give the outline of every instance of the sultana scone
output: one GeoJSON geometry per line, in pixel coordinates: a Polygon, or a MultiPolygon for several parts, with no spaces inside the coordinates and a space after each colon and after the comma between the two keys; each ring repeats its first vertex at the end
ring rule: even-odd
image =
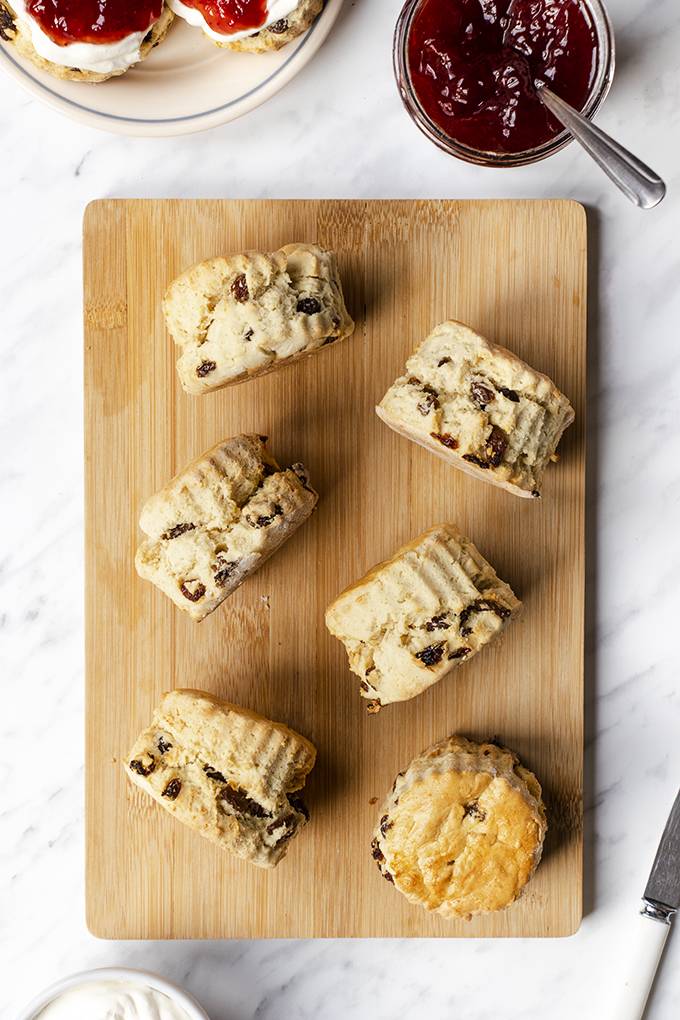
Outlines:
{"type": "Polygon", "coordinates": [[[300,0],[294,10],[289,14],[256,33],[242,38],[234,42],[225,45],[234,50],[259,53],[280,49],[309,29],[322,9],[324,0],[300,0]]]}
{"type": "Polygon", "coordinates": [[[549,378],[533,369],[509,351],[490,343],[461,322],[449,321],[439,324],[407,361],[404,375],[394,382],[376,409],[378,416],[395,431],[418,443],[464,471],[523,497],[539,497],[544,469],[553,458],[563,432],[574,421],[574,412],[568,400],[549,378]]]}
{"type": "Polygon", "coordinates": [[[286,363],[317,351],[352,334],[354,323],[346,308],[334,253],[310,244],[291,244],[271,254],[251,252],[210,259],[188,269],[170,284],[165,295],[163,307],[168,330],[181,351],[177,364],[178,375],[185,391],[197,395],[270,371],[286,363]]]}
{"type": "Polygon", "coordinates": [[[364,577],[341,593],[326,610],[326,627],[343,643],[347,652],[350,670],[361,678],[360,695],[369,701],[369,712],[377,712],[382,705],[413,698],[473,656],[503,630],[522,605],[506,582],[501,580],[473,543],[449,523],[431,528],[369,571],[364,577]]]}
{"type": "Polygon", "coordinates": [[[311,515],[319,497],[309,484],[306,471],[301,463],[282,470],[265,448],[266,436],[240,435],[218,444],[195,460],[145,503],[141,513],[140,526],[147,536],[137,550],[135,564],[138,574],[153,583],[194,619],[199,621],[213,611],[287,539],[311,515]]]}
{"type": "MultiPolygon", "coordinates": [[[[175,17],[166,4],[157,0],[147,3],[148,18],[142,30],[132,30],[117,42],[98,43],[89,39],[85,42],[74,41],[58,43],[43,30],[35,15],[40,11],[59,19],[59,23],[68,38],[69,15],[74,9],[67,4],[56,0],[50,5],[33,5],[35,11],[29,12],[26,0],[0,0],[0,39],[13,44],[19,54],[32,62],[35,66],[59,79],[95,83],[102,82],[124,73],[132,66],[143,60],[165,37],[175,17]]],[[[144,4],[131,11],[136,25],[144,14],[144,4]]],[[[104,16],[101,6],[93,5],[93,17],[99,22],[104,16]]]]}
{"type": "Polygon", "coordinates": [[[541,787],[535,775],[521,765],[515,753],[491,743],[478,744],[459,736],[450,736],[415,758],[404,772],[399,774],[382,808],[372,844],[372,853],[382,875],[410,901],[451,920],[504,909],[518,899],[540,862],[547,825],[541,787]]]}
{"type": "Polygon", "coordinates": [[[273,868],[285,854],[291,839],[310,817],[300,793],[315,762],[316,750],[308,740],[285,726],[199,690],[174,690],[164,695],[148,729],[140,733],[124,765],[129,778],[181,822],[233,854],[263,868],[273,868]]]}

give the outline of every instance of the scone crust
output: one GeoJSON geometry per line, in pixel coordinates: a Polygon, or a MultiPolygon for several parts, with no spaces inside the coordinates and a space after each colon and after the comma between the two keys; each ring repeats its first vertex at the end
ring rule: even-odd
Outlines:
{"type": "Polygon", "coordinates": [[[438,325],[407,360],[405,372],[389,389],[376,409],[378,416],[393,430],[424,447],[468,474],[526,498],[539,497],[545,468],[554,455],[563,432],[574,421],[574,412],[568,400],[548,377],[532,368],[510,351],[491,343],[464,324],[451,319],[438,325]]]}
{"type": "Polygon", "coordinates": [[[547,824],[540,783],[511,750],[491,743],[478,744],[456,735],[438,742],[413,760],[404,773],[399,774],[381,810],[372,845],[372,854],[383,876],[413,903],[453,920],[504,909],[519,898],[540,862],[547,824]]]}
{"type": "Polygon", "coordinates": [[[274,867],[286,853],[291,839],[309,818],[299,794],[316,759],[315,745],[288,727],[200,690],[181,689],[166,693],[155,711],[151,725],[138,736],[126,760],[125,769],[130,780],[146,792],[177,819],[227,851],[265,869],[274,867]]]}
{"type": "Polygon", "coordinates": [[[413,698],[468,660],[502,631],[522,606],[507,582],[502,581],[471,540],[465,537],[452,523],[434,526],[398,550],[391,558],[376,565],[361,579],[343,591],[327,609],[325,619],[328,630],[346,646],[350,670],[361,678],[360,695],[369,701],[369,711],[376,712],[383,705],[413,698]]]}
{"type": "Polygon", "coordinates": [[[168,331],[180,350],[177,371],[184,390],[192,395],[200,395],[265,373],[323,349],[350,336],[354,330],[354,323],[346,308],[335,254],[316,245],[295,243],[269,254],[253,251],[205,260],[189,268],[168,286],[164,299],[163,308],[168,331]]]}
{"type": "MultiPolygon", "coordinates": [[[[95,83],[102,82],[125,73],[130,68],[104,73],[100,73],[63,66],[47,60],[37,53],[32,42],[30,33],[6,0],[0,0],[0,38],[13,43],[19,53],[40,69],[59,79],[95,83]]],[[[165,37],[174,19],[172,11],[164,5],[160,17],[151,27],[146,39],[140,48],[140,60],[144,59],[165,37]]]]}
{"type": "Polygon", "coordinates": [[[324,0],[300,0],[298,6],[286,19],[282,19],[285,23],[285,28],[277,22],[277,30],[273,31],[271,26],[255,34],[230,43],[217,44],[233,50],[254,53],[261,53],[280,49],[309,29],[324,6],[324,0]]]}
{"type": "Polygon", "coordinates": [[[308,518],[316,506],[318,495],[309,483],[306,470],[301,463],[282,470],[266,448],[266,437],[245,434],[223,441],[193,461],[145,503],[140,516],[140,527],[147,536],[136,550],[135,565],[139,576],[153,583],[194,620],[200,621],[212,612],[273,554],[308,518]]]}

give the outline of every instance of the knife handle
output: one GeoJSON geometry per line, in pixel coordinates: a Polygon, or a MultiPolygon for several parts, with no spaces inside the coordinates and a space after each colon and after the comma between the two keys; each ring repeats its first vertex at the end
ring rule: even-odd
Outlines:
{"type": "Polygon", "coordinates": [[[643,902],[643,907],[630,934],[628,949],[627,969],[628,973],[617,1006],[612,1014],[612,1020],[641,1020],[644,1014],[647,1002],[670,929],[670,917],[650,904],[643,902]]]}

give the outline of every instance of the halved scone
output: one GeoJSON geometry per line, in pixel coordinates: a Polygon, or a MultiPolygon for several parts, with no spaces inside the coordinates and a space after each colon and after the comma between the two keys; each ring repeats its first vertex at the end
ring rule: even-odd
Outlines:
{"type": "Polygon", "coordinates": [[[311,514],[318,500],[318,495],[309,484],[306,471],[302,463],[283,470],[265,448],[266,437],[243,434],[218,444],[191,463],[145,503],[141,513],[140,526],[147,536],[137,550],[135,564],[138,574],[158,587],[181,609],[198,622],[213,611],[273,554],[311,514]]]}
{"type": "Polygon", "coordinates": [[[310,28],[323,6],[323,0],[269,0],[263,5],[261,0],[242,0],[237,4],[230,5],[202,0],[169,0],[170,5],[176,15],[195,27],[200,28],[210,41],[218,46],[236,50],[257,53],[278,50],[310,28]]]}
{"type": "Polygon", "coordinates": [[[199,690],[174,690],[164,695],[149,727],[139,735],[124,764],[129,779],[152,797],[175,818],[230,853],[263,868],[273,868],[285,854],[293,836],[310,818],[300,792],[316,760],[315,746],[288,727],[199,690]]]}
{"type": "Polygon", "coordinates": [[[449,321],[439,324],[407,361],[404,374],[391,386],[376,409],[378,416],[395,431],[418,443],[467,473],[524,497],[539,497],[544,469],[553,458],[563,432],[574,421],[574,412],[568,400],[548,377],[536,371],[509,351],[491,343],[460,322],[449,321]]]}
{"type": "Polygon", "coordinates": [[[369,701],[368,712],[376,712],[385,704],[412,699],[472,657],[501,632],[522,607],[509,585],[501,580],[473,543],[449,523],[435,526],[398,550],[392,558],[375,566],[363,578],[343,591],[327,609],[325,619],[330,633],[344,643],[351,671],[361,678],[360,695],[369,701]]]}
{"type": "MultiPolygon", "coordinates": [[[[70,16],[75,8],[58,0],[48,5],[28,0],[0,0],[0,39],[13,44],[18,52],[40,69],[59,79],[96,83],[124,73],[133,65],[143,60],[164,38],[175,16],[162,0],[149,0],[132,8],[129,30],[114,32],[118,37],[104,41],[97,36],[104,31],[106,10],[115,12],[116,3],[111,1],[105,11],[96,1],[92,5],[90,26],[70,27],[70,16]],[[58,32],[51,28],[43,19],[49,16],[58,22],[58,32]]],[[[76,14],[84,12],[76,7],[76,14]]]]}
{"type": "Polygon", "coordinates": [[[506,908],[520,896],[540,862],[547,825],[541,787],[534,774],[521,765],[516,754],[493,743],[478,744],[459,736],[450,736],[421,753],[397,778],[382,808],[372,844],[372,854],[382,875],[410,901],[449,919],[465,918],[506,908]]]}
{"type": "Polygon", "coordinates": [[[168,331],[181,351],[177,364],[178,375],[186,392],[198,395],[265,373],[306,355],[311,354],[351,335],[355,325],[346,308],[334,253],[311,244],[291,244],[271,254],[249,252],[206,260],[188,269],[170,284],[165,295],[163,306],[168,331]]]}

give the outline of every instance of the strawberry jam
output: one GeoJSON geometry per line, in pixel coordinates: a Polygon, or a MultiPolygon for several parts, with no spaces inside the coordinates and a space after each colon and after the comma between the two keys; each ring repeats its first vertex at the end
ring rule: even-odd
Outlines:
{"type": "Polygon", "coordinates": [[[65,45],[73,43],[84,43],[103,44],[116,42],[135,32],[146,32],[160,16],[164,0],[25,0],[26,11],[38,24],[44,33],[57,45],[65,45]]]}
{"type": "Polygon", "coordinates": [[[227,35],[243,31],[256,31],[265,24],[268,12],[268,5],[267,0],[182,0],[185,5],[199,10],[208,26],[216,32],[227,35]]]}
{"type": "Polygon", "coordinates": [[[562,126],[545,110],[536,93],[535,82],[540,80],[575,108],[581,111],[590,93],[598,65],[597,37],[591,17],[581,0],[421,0],[412,22],[408,40],[408,60],[413,89],[424,112],[448,137],[475,150],[511,154],[535,148],[562,132],[562,126]]]}

